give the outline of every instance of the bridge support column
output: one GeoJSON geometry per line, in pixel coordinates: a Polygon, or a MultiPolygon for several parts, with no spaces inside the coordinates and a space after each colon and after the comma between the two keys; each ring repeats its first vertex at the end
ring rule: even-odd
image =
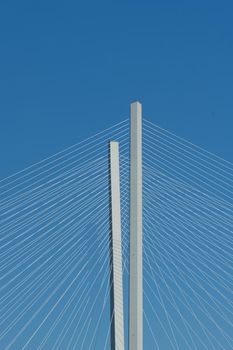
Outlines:
{"type": "Polygon", "coordinates": [[[133,102],[131,106],[130,135],[130,258],[129,293],[129,350],[142,350],[143,346],[143,293],[142,248],[142,105],[138,102],[133,102]]]}
{"type": "Polygon", "coordinates": [[[111,350],[124,350],[124,327],[123,304],[123,288],[122,265],[122,252],[121,229],[120,195],[120,183],[119,160],[119,146],[118,142],[110,141],[110,200],[111,222],[110,258],[111,264],[111,277],[110,281],[111,295],[111,315],[112,319],[111,330],[111,350]]]}

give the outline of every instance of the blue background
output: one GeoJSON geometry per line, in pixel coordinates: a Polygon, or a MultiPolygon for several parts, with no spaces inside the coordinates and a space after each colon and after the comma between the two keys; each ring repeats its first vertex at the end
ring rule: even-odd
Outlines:
{"type": "Polygon", "coordinates": [[[0,5],[0,138],[1,159],[0,176],[2,178],[85,138],[127,117],[129,113],[129,103],[135,99],[141,100],[144,108],[144,115],[152,121],[229,160],[233,160],[232,151],[233,146],[232,131],[233,103],[233,40],[232,1],[140,1],[101,2],[59,1],[3,1],[0,5]]]}
{"type": "Polygon", "coordinates": [[[232,129],[233,123],[233,23],[232,18],[233,6],[232,2],[202,1],[189,2],[185,1],[148,1],[106,2],[46,1],[35,2],[29,1],[1,1],[0,10],[0,178],[5,177],[43,159],[124,119],[129,115],[129,105],[132,100],[139,99],[143,104],[143,115],[155,123],[228,160],[233,161],[232,151],[233,147],[232,129]]]}

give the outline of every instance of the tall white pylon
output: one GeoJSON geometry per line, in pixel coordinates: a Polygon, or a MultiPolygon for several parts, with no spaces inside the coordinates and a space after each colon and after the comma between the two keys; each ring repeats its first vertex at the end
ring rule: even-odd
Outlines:
{"type": "Polygon", "coordinates": [[[110,281],[111,295],[111,350],[124,350],[124,326],[123,303],[123,288],[122,265],[122,252],[121,229],[120,193],[120,182],[119,159],[119,146],[118,142],[110,141],[110,199],[111,221],[111,242],[110,240],[111,248],[110,246],[111,277],[110,281]]]}
{"type": "Polygon", "coordinates": [[[142,350],[143,346],[143,282],[142,259],[142,105],[138,102],[131,103],[130,130],[130,250],[129,295],[129,350],[142,350]]]}

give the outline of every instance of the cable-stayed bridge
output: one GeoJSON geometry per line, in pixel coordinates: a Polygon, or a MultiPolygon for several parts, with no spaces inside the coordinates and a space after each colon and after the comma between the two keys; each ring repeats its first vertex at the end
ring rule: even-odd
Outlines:
{"type": "Polygon", "coordinates": [[[131,110],[131,122],[128,118],[105,130],[17,173],[0,181],[0,349],[101,349],[124,349],[137,350],[144,349],[195,349],[233,349],[233,164],[175,135],[144,118],[141,125],[135,123],[132,131],[132,115],[138,122],[139,104],[133,104],[131,110]],[[120,246],[114,245],[113,232],[120,235],[120,246]],[[111,141],[120,146],[118,150],[110,149],[111,141]],[[134,344],[130,338],[136,329],[137,336],[134,344]],[[140,210],[142,215],[142,236],[140,236],[140,210]],[[140,200],[140,181],[142,181],[142,204],[140,200]],[[121,286],[124,292],[114,297],[121,286]],[[140,239],[142,239],[142,255],[140,260],[140,239]],[[131,240],[135,231],[137,240],[131,240]],[[118,211],[114,206],[119,201],[118,211]],[[140,276],[140,262],[143,270],[140,276]],[[142,126],[142,138],[139,132],[142,126]],[[143,301],[139,298],[143,292],[143,301]]]}

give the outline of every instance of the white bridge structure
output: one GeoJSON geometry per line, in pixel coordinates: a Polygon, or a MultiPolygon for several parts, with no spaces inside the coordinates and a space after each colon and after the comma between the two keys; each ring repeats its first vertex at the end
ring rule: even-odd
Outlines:
{"type": "Polygon", "coordinates": [[[162,128],[143,117],[141,102],[131,103],[129,118],[0,181],[0,349],[9,350],[43,349],[56,350],[153,350],[233,350],[233,164],[210,152],[162,128]]]}

